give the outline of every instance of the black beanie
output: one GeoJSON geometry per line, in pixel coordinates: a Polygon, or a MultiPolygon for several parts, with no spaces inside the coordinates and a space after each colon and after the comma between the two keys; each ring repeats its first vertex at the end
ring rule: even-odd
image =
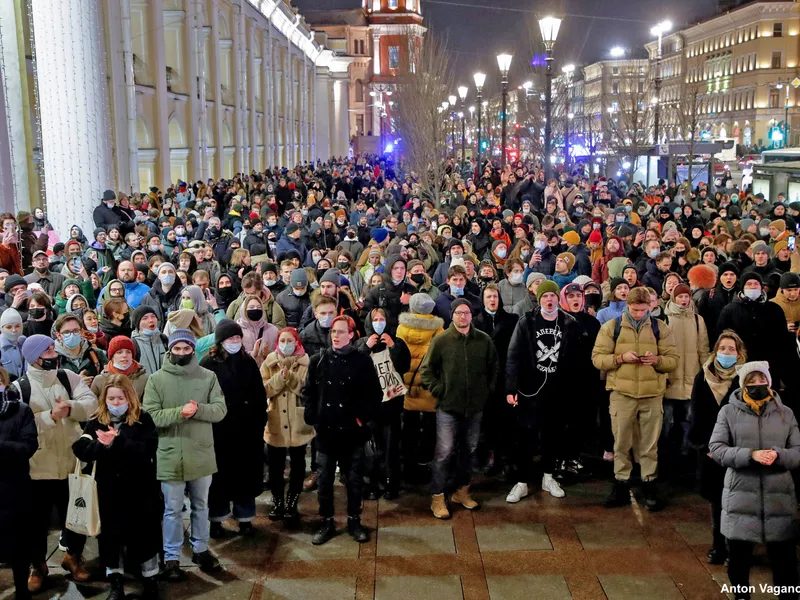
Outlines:
{"type": "Polygon", "coordinates": [[[472,312],[472,306],[469,301],[463,298],[458,298],[452,302],[450,307],[450,311],[451,317],[455,311],[459,306],[466,305],[472,312]]]}
{"type": "Polygon", "coordinates": [[[627,281],[620,277],[614,277],[609,280],[610,290],[610,297],[612,302],[615,301],[614,296],[615,289],[620,285],[629,285],[627,281]]]}
{"type": "Polygon", "coordinates": [[[238,336],[242,336],[243,332],[240,326],[232,320],[228,319],[223,319],[216,325],[215,334],[215,343],[220,344],[231,337],[238,336]]]}
{"type": "Polygon", "coordinates": [[[744,274],[741,279],[741,289],[744,289],[745,283],[751,280],[756,280],[763,287],[764,283],[762,278],[760,274],[753,271],[751,271],[744,274]]]}
{"type": "Polygon", "coordinates": [[[141,305],[132,312],[131,322],[133,329],[138,330],[139,328],[140,322],[143,317],[149,314],[152,314],[158,316],[155,310],[149,306],[141,305]]]}
{"type": "Polygon", "coordinates": [[[739,267],[736,263],[732,261],[728,261],[720,265],[718,272],[718,276],[722,276],[725,272],[733,272],[737,277],[740,275],[740,271],[739,267]]]}

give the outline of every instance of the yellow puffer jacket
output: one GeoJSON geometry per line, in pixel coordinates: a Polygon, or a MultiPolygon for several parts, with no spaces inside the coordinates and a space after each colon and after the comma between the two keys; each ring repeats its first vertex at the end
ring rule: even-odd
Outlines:
{"type": "Polygon", "coordinates": [[[424,314],[401,313],[399,317],[399,324],[396,336],[404,341],[408,347],[411,355],[411,363],[409,371],[404,375],[404,381],[409,390],[405,397],[404,408],[410,410],[429,412],[435,412],[436,406],[436,401],[429,391],[421,388],[421,380],[419,372],[421,363],[434,337],[444,332],[443,319],[432,315],[424,314]]]}
{"type": "Polygon", "coordinates": [[[677,304],[670,300],[666,304],[665,311],[679,357],[678,367],[668,375],[668,386],[663,397],[670,399],[690,400],[695,378],[697,374],[708,359],[709,353],[709,340],[706,326],[702,317],[696,314],[693,307],[686,311],[681,310],[677,304]]]}
{"type": "Polygon", "coordinates": [[[666,389],[667,375],[678,367],[679,357],[670,327],[662,321],[658,321],[660,338],[657,343],[649,318],[642,326],[638,333],[628,318],[623,312],[619,338],[614,340],[615,319],[608,321],[601,327],[592,352],[592,360],[595,367],[607,372],[606,389],[635,398],[647,398],[663,395],[666,389]],[[643,357],[648,351],[659,356],[659,360],[653,365],[646,365],[639,363],[625,363],[617,365],[615,357],[631,351],[643,357]]]}

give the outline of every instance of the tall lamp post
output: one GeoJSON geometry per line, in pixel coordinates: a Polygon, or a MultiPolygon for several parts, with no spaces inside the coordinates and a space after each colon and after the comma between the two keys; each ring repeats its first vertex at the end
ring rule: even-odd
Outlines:
{"type": "Polygon", "coordinates": [[[481,137],[482,133],[481,128],[482,88],[485,82],[486,76],[484,73],[478,72],[473,75],[473,79],[477,90],[477,116],[478,114],[477,123],[477,154],[479,169],[481,166],[481,137]]]}
{"type": "Polygon", "coordinates": [[[660,136],[660,91],[662,82],[661,73],[662,43],[663,34],[671,31],[672,25],[670,21],[666,20],[654,26],[651,30],[651,34],[658,38],[656,61],[656,69],[654,81],[655,87],[655,102],[654,125],[654,144],[659,144],[660,136]]]}
{"type": "Polygon", "coordinates": [[[455,128],[455,122],[456,114],[455,110],[456,106],[457,98],[455,95],[449,95],[448,98],[450,110],[451,124],[451,137],[453,154],[452,154],[454,162],[456,158],[455,128]]]}
{"type": "MultiPolygon", "coordinates": [[[[475,105],[471,105],[468,109],[469,110],[470,118],[470,124],[474,132],[474,122],[475,112],[476,108],[475,105]]],[[[477,152],[471,156],[474,159],[476,159],[477,155],[477,152]]],[[[472,145],[470,142],[470,147],[472,150],[472,145]]]]}
{"type": "Polygon", "coordinates": [[[502,92],[501,139],[501,165],[505,167],[506,161],[507,127],[507,113],[508,83],[508,74],[512,58],[512,54],[503,54],[497,55],[498,66],[501,73],[502,92]]]}
{"type": "Polygon", "coordinates": [[[441,112],[445,114],[444,122],[445,154],[445,161],[448,155],[446,137],[447,139],[447,123],[449,116],[448,112],[449,106],[449,101],[443,101],[441,105],[441,112]]]}
{"type": "Polygon", "coordinates": [[[569,170],[570,158],[569,154],[570,144],[570,120],[575,117],[572,112],[571,83],[572,78],[575,68],[575,64],[568,64],[561,68],[566,78],[565,122],[564,159],[565,171],[569,176],[569,170]]]}
{"type": "Polygon", "coordinates": [[[551,129],[552,95],[552,76],[553,48],[556,41],[562,20],[555,17],[546,17],[539,20],[540,31],[545,46],[546,56],[546,79],[545,102],[545,111],[546,115],[545,126],[544,156],[545,162],[545,181],[548,181],[551,175],[551,159],[550,152],[552,127],[551,129]]]}
{"type": "Polygon", "coordinates": [[[459,117],[461,120],[461,167],[463,171],[464,161],[465,163],[465,121],[464,117],[465,101],[468,91],[468,86],[459,86],[457,89],[461,102],[461,110],[459,113],[459,117]]]}

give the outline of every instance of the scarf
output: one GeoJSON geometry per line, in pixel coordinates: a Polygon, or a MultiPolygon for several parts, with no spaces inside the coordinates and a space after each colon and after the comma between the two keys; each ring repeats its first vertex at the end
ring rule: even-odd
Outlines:
{"type": "Polygon", "coordinates": [[[650,311],[648,311],[642,319],[638,321],[634,319],[626,306],[624,312],[627,316],[630,322],[638,333],[646,321],[647,322],[650,318],[650,311]]]}
{"type": "Polygon", "coordinates": [[[727,393],[736,375],[736,370],[737,364],[727,369],[721,367],[716,361],[715,356],[712,355],[703,366],[705,379],[718,405],[720,405],[723,399],[727,393]]]}
{"type": "Polygon", "coordinates": [[[747,392],[747,389],[744,385],[742,388],[742,398],[745,403],[759,416],[764,407],[769,401],[773,399],[773,393],[771,389],[769,395],[769,396],[762,400],[755,400],[750,397],[747,392]]]}
{"type": "Polygon", "coordinates": [[[122,375],[129,376],[136,372],[141,366],[137,361],[133,360],[130,366],[125,370],[120,370],[114,366],[113,361],[109,361],[104,369],[109,373],[122,375]]]}

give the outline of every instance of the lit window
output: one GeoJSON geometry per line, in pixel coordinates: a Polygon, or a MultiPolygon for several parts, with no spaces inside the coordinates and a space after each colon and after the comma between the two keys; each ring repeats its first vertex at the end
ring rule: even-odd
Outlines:
{"type": "Polygon", "coordinates": [[[388,0],[388,8],[391,9],[397,9],[398,7],[398,0],[388,0]]]}
{"type": "Polygon", "coordinates": [[[389,69],[395,69],[399,68],[399,53],[400,49],[399,46],[391,46],[388,48],[389,64],[389,69]]]}

